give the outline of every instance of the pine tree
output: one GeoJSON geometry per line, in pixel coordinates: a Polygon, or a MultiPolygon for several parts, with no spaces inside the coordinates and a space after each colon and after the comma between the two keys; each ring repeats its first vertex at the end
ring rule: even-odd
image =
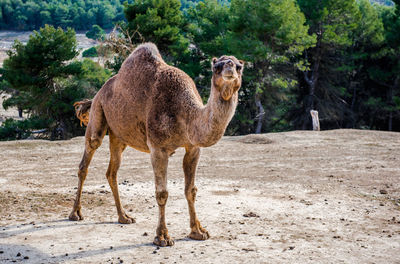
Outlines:
{"type": "Polygon", "coordinates": [[[316,0],[298,0],[299,5],[306,17],[307,23],[310,27],[309,32],[317,36],[316,46],[305,51],[305,59],[309,62],[309,67],[303,70],[300,79],[300,85],[298,93],[297,102],[300,107],[295,108],[293,116],[297,116],[295,122],[296,126],[305,129],[311,126],[310,109],[319,110],[322,128],[337,128],[343,125],[341,122],[346,116],[350,114],[348,106],[344,99],[346,95],[346,88],[343,82],[343,77],[348,79],[346,67],[342,67],[344,62],[344,55],[343,51],[353,44],[353,35],[359,23],[360,17],[359,9],[355,0],[328,0],[324,1],[316,0]]]}

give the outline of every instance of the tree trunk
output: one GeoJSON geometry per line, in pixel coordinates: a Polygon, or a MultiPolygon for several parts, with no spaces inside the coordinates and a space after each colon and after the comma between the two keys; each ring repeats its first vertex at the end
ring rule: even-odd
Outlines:
{"type": "MultiPolygon", "coordinates": [[[[313,64],[310,70],[309,71],[305,71],[303,72],[304,76],[304,78],[309,88],[309,100],[307,103],[306,108],[307,116],[309,112],[315,108],[315,91],[319,76],[319,71],[321,62],[322,52],[321,44],[321,40],[322,39],[318,38],[316,47],[314,48],[314,52],[315,54],[313,58],[311,63],[313,64]]],[[[308,121],[304,121],[306,122],[302,125],[304,130],[307,125],[308,121]]],[[[306,50],[305,54],[307,62],[308,60],[308,54],[306,50]]]]}
{"type": "Polygon", "coordinates": [[[258,134],[260,134],[262,130],[262,124],[263,118],[265,114],[265,112],[260,100],[260,95],[258,94],[256,94],[255,98],[255,102],[258,109],[258,113],[256,117],[257,121],[257,125],[255,133],[258,134]]]}
{"type": "Polygon", "coordinates": [[[18,114],[21,119],[23,116],[23,109],[22,108],[18,108],[18,114]]]}
{"type": "Polygon", "coordinates": [[[310,113],[312,117],[313,130],[316,131],[320,131],[320,124],[318,115],[318,111],[312,110],[311,109],[310,113]]]}
{"type": "Polygon", "coordinates": [[[388,130],[391,131],[392,131],[393,114],[393,112],[394,111],[390,110],[389,115],[388,126],[388,130]]]}

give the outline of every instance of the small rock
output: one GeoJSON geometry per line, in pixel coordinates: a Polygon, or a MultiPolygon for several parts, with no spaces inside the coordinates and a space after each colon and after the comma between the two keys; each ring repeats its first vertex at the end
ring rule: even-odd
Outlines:
{"type": "Polygon", "coordinates": [[[380,192],[380,194],[387,194],[388,193],[387,190],[383,189],[381,189],[380,192]]]}
{"type": "Polygon", "coordinates": [[[148,234],[149,233],[145,232],[144,231],[143,236],[148,236],[148,234]]]}
{"type": "Polygon", "coordinates": [[[156,254],[158,252],[155,250],[154,249],[153,254],[156,254]]]}
{"type": "Polygon", "coordinates": [[[21,254],[19,251],[16,256],[18,257],[22,255],[21,254]]]}
{"type": "Polygon", "coordinates": [[[0,254],[3,254],[4,252],[5,251],[0,251],[0,254]]]}
{"type": "Polygon", "coordinates": [[[65,256],[68,256],[70,254],[66,253],[65,256]]]}
{"type": "Polygon", "coordinates": [[[290,245],[289,250],[293,250],[295,247],[296,246],[291,246],[290,245]]]}
{"type": "Polygon", "coordinates": [[[24,256],[24,259],[29,259],[29,256],[24,256]]]}
{"type": "Polygon", "coordinates": [[[249,212],[249,213],[242,215],[245,217],[260,217],[258,215],[252,212],[249,212]]]}

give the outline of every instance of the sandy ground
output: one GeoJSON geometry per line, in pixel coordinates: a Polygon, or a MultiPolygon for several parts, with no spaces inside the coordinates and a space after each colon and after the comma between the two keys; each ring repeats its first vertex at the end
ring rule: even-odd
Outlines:
{"type": "Polygon", "coordinates": [[[181,148],[170,160],[168,173],[169,199],[167,205],[167,225],[171,234],[175,239],[175,246],[160,249],[152,245],[158,212],[154,195],[153,175],[148,155],[131,149],[126,149],[119,175],[120,194],[125,208],[137,223],[129,225],[118,224],[114,202],[104,175],[108,164],[108,137],[97,152],[92,162],[84,189],[83,202],[84,221],[72,222],[67,220],[74,199],[77,183],[77,168],[83,150],[84,140],[81,136],[68,141],[32,141],[0,142],[0,263],[7,263],[244,263],[400,263],[400,133],[351,130],[334,130],[321,132],[303,131],[234,137],[224,137],[217,145],[203,150],[197,175],[198,196],[196,206],[200,220],[212,237],[206,241],[195,241],[185,238],[189,231],[187,205],[183,193],[183,175],[181,164],[184,152],[181,148]]]}
{"type": "MultiPolygon", "coordinates": [[[[18,120],[21,120],[18,115],[18,110],[16,107],[12,107],[6,110],[1,106],[3,106],[3,102],[7,97],[8,99],[9,95],[4,93],[2,94],[0,94],[0,126],[6,119],[10,118],[18,120]]],[[[25,114],[22,115],[26,116],[25,114]]]]}

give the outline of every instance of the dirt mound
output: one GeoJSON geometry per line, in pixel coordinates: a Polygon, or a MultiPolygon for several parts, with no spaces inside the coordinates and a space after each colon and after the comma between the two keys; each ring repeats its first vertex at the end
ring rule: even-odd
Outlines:
{"type": "Polygon", "coordinates": [[[248,144],[270,144],[274,142],[263,135],[249,134],[251,135],[247,135],[242,137],[236,141],[243,143],[248,144]]]}

